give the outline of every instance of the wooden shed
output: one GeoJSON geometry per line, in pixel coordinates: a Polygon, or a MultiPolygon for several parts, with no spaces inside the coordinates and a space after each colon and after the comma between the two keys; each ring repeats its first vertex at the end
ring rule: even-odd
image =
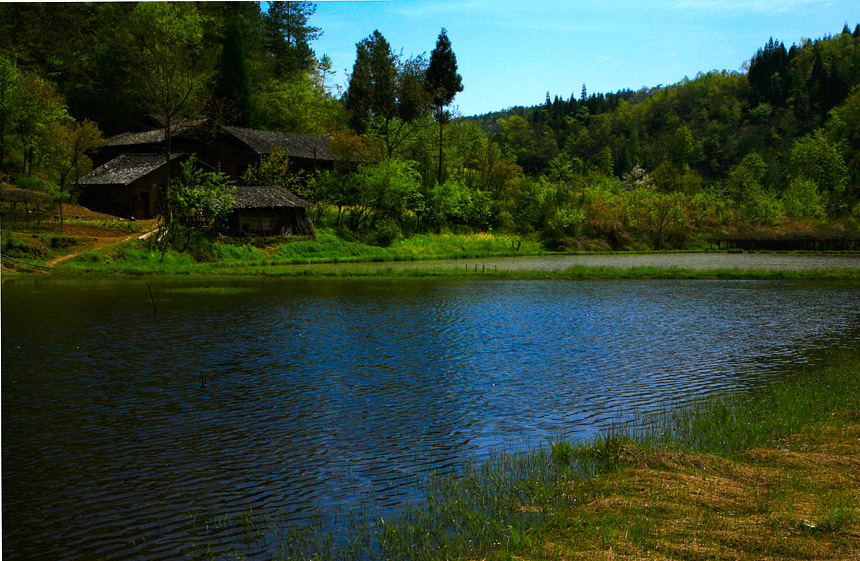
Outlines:
{"type": "Polygon", "coordinates": [[[57,200],[47,193],[8,186],[3,186],[0,190],[0,217],[4,223],[19,223],[23,222],[29,225],[31,222],[40,223],[44,221],[53,221],[59,213],[60,206],[57,200]]]}
{"type": "Polygon", "coordinates": [[[306,208],[312,205],[280,186],[235,186],[232,191],[233,200],[232,211],[227,219],[227,234],[237,236],[278,236],[297,235],[315,238],[316,234],[312,220],[307,216],[306,208]]]}

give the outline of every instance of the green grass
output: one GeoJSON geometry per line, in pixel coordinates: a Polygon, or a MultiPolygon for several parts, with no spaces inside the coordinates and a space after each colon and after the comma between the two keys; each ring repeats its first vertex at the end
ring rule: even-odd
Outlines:
{"type": "MultiPolygon", "coordinates": [[[[800,271],[710,270],[647,268],[623,269],[607,267],[574,267],[564,271],[497,271],[480,263],[485,258],[552,254],[543,250],[537,242],[512,236],[485,234],[423,234],[400,240],[390,247],[379,247],[340,238],[330,228],[320,228],[317,240],[279,239],[232,240],[229,244],[211,240],[198,242],[184,252],[168,251],[164,254],[149,248],[150,241],[131,240],[103,250],[83,253],[54,267],[51,272],[54,276],[160,275],[258,276],[413,277],[523,279],[770,279],[807,279],[860,280],[860,269],[833,269],[800,271]],[[463,265],[451,264],[445,268],[418,268],[393,266],[398,262],[413,262],[427,260],[459,260],[463,265]],[[337,267],[316,266],[337,263],[337,267]]],[[[46,257],[39,255],[32,263],[40,265],[46,257]]]]}
{"type": "Polygon", "coordinates": [[[84,274],[213,274],[218,275],[307,274],[303,271],[297,271],[296,266],[329,263],[376,263],[440,259],[473,259],[496,256],[531,255],[546,253],[537,242],[525,240],[512,236],[497,236],[489,234],[455,235],[421,235],[399,241],[389,247],[380,247],[342,239],[329,229],[320,229],[316,240],[291,239],[271,241],[271,245],[246,243],[242,245],[222,244],[212,241],[199,243],[184,252],[168,251],[164,254],[148,249],[147,242],[131,241],[98,253],[85,253],[57,267],[56,273],[65,275],[84,274]]]}

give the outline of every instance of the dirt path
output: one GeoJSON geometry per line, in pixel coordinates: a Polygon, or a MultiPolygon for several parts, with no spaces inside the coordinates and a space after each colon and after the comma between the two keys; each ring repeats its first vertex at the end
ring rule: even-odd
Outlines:
{"type": "Polygon", "coordinates": [[[113,237],[95,238],[95,243],[77,249],[72,253],[55,258],[45,262],[46,267],[53,267],[62,262],[86,252],[99,251],[109,248],[136,238],[140,239],[144,239],[150,235],[156,228],[158,224],[153,224],[148,226],[144,232],[139,232],[120,238],[113,237]]]}

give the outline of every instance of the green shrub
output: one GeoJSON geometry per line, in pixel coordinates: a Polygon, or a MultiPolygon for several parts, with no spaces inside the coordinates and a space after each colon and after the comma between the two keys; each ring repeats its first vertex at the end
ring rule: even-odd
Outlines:
{"type": "Polygon", "coordinates": [[[52,253],[49,248],[39,241],[35,234],[32,239],[20,238],[10,234],[5,236],[3,243],[3,253],[10,257],[17,258],[44,259],[50,257],[52,253]]]}
{"type": "Polygon", "coordinates": [[[59,189],[57,185],[51,182],[41,180],[31,176],[19,175],[15,180],[15,185],[23,189],[38,191],[48,193],[50,194],[59,193],[59,189]]]}
{"type": "Polygon", "coordinates": [[[92,263],[99,263],[103,261],[103,257],[101,253],[93,251],[94,252],[86,252],[81,254],[76,257],[76,261],[92,263]]]}
{"type": "Polygon", "coordinates": [[[747,192],[746,199],[741,208],[741,213],[742,217],[759,226],[777,226],[784,215],[782,202],[772,192],[757,185],[752,185],[747,192]]]}
{"type": "Polygon", "coordinates": [[[797,218],[812,218],[818,220],[825,219],[826,198],[819,191],[815,182],[808,179],[796,178],[791,181],[788,189],[783,194],[782,199],[784,208],[787,215],[797,218]]]}
{"type": "Polygon", "coordinates": [[[366,235],[366,239],[368,243],[381,247],[388,247],[397,240],[402,237],[402,232],[400,227],[394,219],[388,219],[379,220],[374,226],[366,235]]]}
{"type": "Polygon", "coordinates": [[[860,202],[858,202],[853,208],[848,216],[846,220],[846,226],[856,231],[860,231],[860,202]]]}

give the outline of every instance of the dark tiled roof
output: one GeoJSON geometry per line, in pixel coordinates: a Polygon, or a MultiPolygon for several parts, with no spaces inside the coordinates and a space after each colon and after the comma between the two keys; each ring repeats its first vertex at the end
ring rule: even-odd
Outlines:
{"type": "MultiPolygon", "coordinates": [[[[162,154],[123,154],[92,171],[79,179],[78,183],[84,185],[128,185],[136,180],[149,174],[164,166],[166,162],[166,156],[162,154]]],[[[172,160],[185,155],[184,154],[178,153],[172,155],[172,160]]]]}
{"type": "Polygon", "coordinates": [[[234,202],[231,208],[238,209],[266,208],[285,207],[310,207],[310,203],[298,197],[292,193],[281,187],[275,186],[235,186],[232,191],[234,202]]]}
{"type": "MultiPolygon", "coordinates": [[[[222,129],[259,154],[270,154],[277,148],[282,149],[289,157],[302,158],[310,160],[334,161],[336,157],[329,151],[330,137],[325,135],[314,135],[290,133],[282,133],[238,127],[226,126],[222,129]]],[[[163,143],[165,135],[164,127],[153,131],[123,133],[110,138],[109,142],[111,147],[134,146],[163,143]]],[[[174,126],[172,132],[172,137],[201,128],[208,123],[207,119],[181,121],[174,126]]]]}
{"type": "MultiPolygon", "coordinates": [[[[109,146],[132,146],[146,144],[153,144],[163,142],[165,137],[165,129],[162,128],[144,132],[134,132],[122,133],[109,139],[109,146]]],[[[197,120],[185,120],[175,124],[172,128],[171,138],[205,123],[207,119],[199,119],[197,120]]]]}
{"type": "Polygon", "coordinates": [[[329,151],[330,137],[325,135],[316,135],[272,132],[238,127],[225,127],[225,130],[260,154],[270,154],[277,148],[281,148],[289,157],[333,161],[336,157],[329,151]]]}

